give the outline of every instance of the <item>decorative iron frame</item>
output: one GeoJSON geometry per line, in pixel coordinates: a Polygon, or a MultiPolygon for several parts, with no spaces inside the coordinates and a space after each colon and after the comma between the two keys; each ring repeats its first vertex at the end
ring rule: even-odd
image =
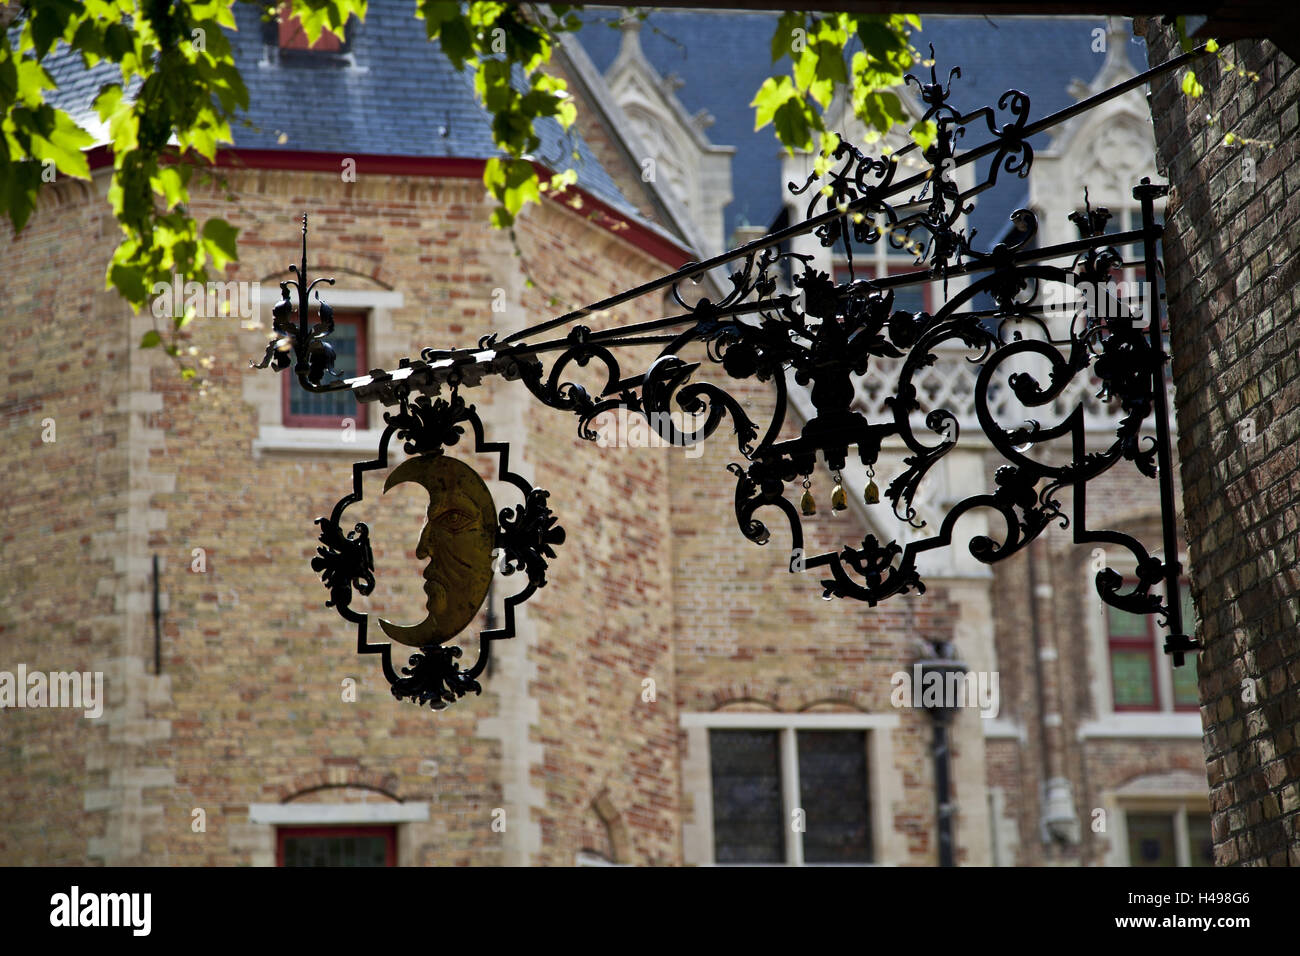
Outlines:
{"type": "MultiPolygon", "coordinates": [[[[908,77],[918,88],[938,136],[926,151],[913,144],[884,157],[869,156],[844,141],[833,154],[834,169],[789,190],[809,197],[805,220],[715,257],[499,339],[486,335],[475,348],[425,349],[392,371],[374,370],[342,382],[333,374],[328,305],[309,332],[305,226],[301,267],[281,288],[284,294],[274,311],[276,333],[260,366],[287,367],[295,355],[295,375],[311,392],[350,388],[359,400],[400,407],[388,420],[378,459],[354,466],[354,492],[321,521],[323,548],[312,566],[326,574],[333,605],[358,625],[360,653],[381,653],[394,693],[402,696],[385,646],[366,643],[364,618],[349,609],[351,589],[365,594],[367,532],[362,524],[343,536],[340,523],[347,505],[359,499],[362,472],[386,466],[388,437],[424,433],[415,408],[443,409],[438,415],[461,415],[459,392],[490,376],[519,381],[544,405],[575,414],[583,439],[595,440],[594,419],[613,410],[637,412],[671,445],[695,445],[730,418],[743,461],[728,465],[736,479],[735,512],[743,536],[760,545],[771,539],[756,511],[773,507],[786,516],[796,557],[803,554],[802,520],[786,494],[788,484],[812,475],[819,456],[833,473],[843,469],[851,456],[870,470],[886,438],[901,440],[910,454],[886,490],[895,517],[924,529],[912,504],[928,471],[956,446],[961,427],[947,409],[926,414],[923,435],[911,423],[920,408],[915,375],[936,361],[935,348],[948,342],[966,348],[978,369],[974,406],[984,436],[1005,461],[994,476],[995,488],[952,505],[936,532],[903,544],[866,535],[861,543],[791,562],[791,571],[824,569],[823,597],[855,598],[872,606],[896,594],[925,590],[917,570],[917,557],[939,547],[949,547],[957,520],[974,509],[990,509],[1005,521],[1003,540],[975,536],[970,554],[988,565],[1017,553],[1052,524],[1072,528],[1076,544],[1112,544],[1130,551],[1136,564],[1136,584],[1122,592],[1123,577],[1108,566],[1096,574],[1097,593],[1109,605],[1140,614],[1157,614],[1170,632],[1164,648],[1180,664],[1200,645],[1183,631],[1154,205],[1167,188],[1144,179],[1134,190],[1142,227],[1107,234],[1108,211],[1090,207],[1073,215],[1079,239],[1044,248],[1033,248],[1034,213],[1015,209],[1009,219],[1019,236],[981,250],[958,224],[971,199],[1006,175],[1026,177],[1033,160],[1031,137],[1077,114],[1144,84],[1201,52],[1185,55],[1034,123],[1027,95],[1011,89],[990,106],[962,113],[949,102],[954,68],[946,84],[908,77]],[[1087,526],[1087,483],[1125,460],[1159,483],[1164,557],[1153,555],[1133,535],[1087,526]],[[1110,446],[1088,451],[1079,404],[1055,424],[999,425],[988,402],[994,387],[1009,388],[1026,409],[1051,405],[1076,376],[1093,374],[1103,383],[1099,396],[1119,404],[1120,417],[1110,446]],[[1120,248],[1138,244],[1150,285],[1145,316],[1112,301],[1102,316],[1076,311],[1064,338],[1054,335],[1036,298],[1047,283],[1091,286],[1099,297],[1112,271],[1126,263],[1120,248]],[[771,419],[762,428],[729,392],[711,382],[691,381],[701,364],[680,354],[691,343],[731,379],[770,382],[777,398],[771,419]],[[853,377],[884,358],[903,361],[887,421],[872,421],[853,408],[853,377]],[[853,245],[921,246],[920,269],[873,280],[853,278],[853,245]],[[596,331],[580,323],[597,312],[667,289],[680,313],[633,325],[596,331]],[[971,275],[974,280],[933,315],[893,309],[893,289],[971,275]],[[825,247],[842,245],[850,280],[838,284],[789,247],[791,239],[811,233],[825,247]],[[809,390],[814,411],[798,437],[778,441],[788,414],[788,375],[809,390]],[[691,300],[686,286],[707,271],[734,264],[725,296],[691,300]],[[1024,371],[996,386],[995,376],[1009,361],[1033,355],[1050,369],[1046,384],[1024,371]],[[1058,439],[1069,439],[1070,457],[1063,465],[1030,458],[1027,451],[1058,439]],[[659,354],[629,376],[616,357],[616,350],[654,346],[659,354]],[[603,366],[606,383],[597,395],[567,377],[572,367],[603,366]],[[988,174],[964,191],[952,175],[955,169],[991,156],[988,174]],[[918,152],[928,169],[900,180],[901,158],[918,152]],[[958,153],[957,142],[982,125],[987,142],[958,153]],[[288,284],[298,288],[298,325],[290,323],[288,284]],[[674,407],[694,420],[682,431],[673,419],[674,407]],[[427,405],[445,384],[452,402],[427,405]],[[1068,515],[1058,497],[1068,487],[1074,507],[1068,515]],[[992,308],[974,307],[986,293],[992,308]]],[[[459,697],[483,668],[490,642],[513,633],[513,607],[544,584],[547,535],[530,533],[513,554],[519,570],[527,570],[530,586],[508,608],[502,633],[486,632],[477,663],[468,672],[439,657],[436,667],[413,658],[459,697]]],[[[533,494],[542,497],[529,522],[543,515],[553,525],[544,495],[517,481],[532,508],[533,494]]],[[[481,422],[467,409],[479,450],[509,450],[499,443],[483,445],[481,422]]]]}
{"type": "Polygon", "coordinates": [[[524,477],[510,470],[508,443],[485,441],[481,418],[454,388],[449,400],[402,396],[397,413],[387,412],[376,458],[353,464],[353,491],[339,500],[328,517],[318,518],[320,546],[311,564],[331,593],[326,607],[334,606],[344,619],[357,625],[357,652],[362,655],[379,653],[384,674],[395,697],[441,709],[469,692],[482,693],[478,678],[488,665],[492,642],[513,637],[516,632],[515,608],[545,586],[548,560],[556,557],[552,547],[562,544],[566,536],[548,505],[548,491],[534,488],[524,477]],[[350,532],[343,532],[344,511],[363,500],[365,472],[388,469],[388,448],[391,437],[402,439],[407,455],[438,455],[460,443],[467,424],[474,438],[474,454],[497,454],[499,478],[521,491],[522,504],[500,510],[493,570],[507,577],[522,571],[528,581],[522,589],[504,600],[504,625],[480,631],[478,657],[467,670],[459,666],[462,648],[454,644],[435,644],[420,648],[398,676],[391,661],[391,643],[373,644],[368,641],[369,615],[352,610],[353,591],[364,596],[372,593],[375,582],[368,526],[358,521],[350,532]]]}

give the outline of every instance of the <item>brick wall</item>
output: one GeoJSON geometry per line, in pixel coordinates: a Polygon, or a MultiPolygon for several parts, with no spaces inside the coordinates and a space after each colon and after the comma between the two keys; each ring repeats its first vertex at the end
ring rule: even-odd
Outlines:
{"type": "MultiPolygon", "coordinates": [[[[351,486],[351,461],[374,453],[359,443],[321,451],[255,451],[263,410],[248,400],[248,383],[275,373],[247,369],[267,338],[231,317],[199,318],[189,326],[193,346],[217,359],[201,398],[159,353],[134,348],[149,322],[100,289],[116,231],[100,191],[68,186],[6,250],[3,321],[13,365],[0,404],[12,454],[4,464],[15,502],[6,512],[0,670],[104,670],[110,706],[100,722],[54,709],[5,711],[0,792],[10,809],[0,839],[2,862],[223,865],[272,862],[274,832],[250,819],[251,803],[427,801],[430,820],[402,825],[399,858],[409,864],[569,863],[585,847],[626,862],[673,863],[680,859],[665,463],[633,462],[578,441],[572,418],[523,399],[522,386],[497,382],[471,392],[492,437],[513,440],[513,465],[545,489],[570,536],[544,590],[528,605],[518,639],[502,643],[484,692],[438,714],[393,699],[374,658],[357,658],[353,628],[322,606],[327,594],[308,565],[315,548],[314,520],[351,486]],[[160,557],[164,611],[161,676],[153,676],[150,567],[160,557]],[[57,443],[40,442],[44,417],[57,419],[57,443]],[[642,679],[659,680],[657,702],[642,703],[642,679]],[[495,809],[506,809],[505,833],[492,828],[495,809]],[[357,683],[356,702],[345,700],[344,679],[357,683]],[[194,810],[204,810],[206,828],[195,832],[194,810]],[[193,568],[194,548],[204,550],[203,570],[193,568]]],[[[526,289],[507,235],[492,230],[478,180],[372,176],[362,167],[354,184],[323,174],[247,170],[227,177],[237,201],[195,190],[196,216],[224,215],[241,228],[241,263],[225,278],[262,284],[267,297],[298,253],[297,211],[312,210],[311,261],[317,274],[336,275],[339,289],[404,293],[367,364],[390,366],[424,346],[471,341],[490,331],[512,331],[553,311],[537,291],[526,289]],[[497,289],[505,290],[506,311],[492,310],[497,289]]],[[[663,265],[569,209],[550,203],[527,214],[517,232],[540,289],[586,303],[662,272],[663,265]]],[[[415,545],[424,507],[416,495],[382,494],[375,478],[356,516],[374,524],[379,587],[368,610],[412,608],[421,601],[415,545]]],[[[624,310],[615,322],[649,317],[641,306],[624,310]]]]}
{"type": "MultiPolygon", "coordinates": [[[[6,450],[0,465],[6,496],[0,555],[0,671],[105,671],[121,656],[125,566],[116,547],[128,513],[127,402],[124,380],[129,357],[116,297],[102,292],[104,267],[116,228],[106,207],[96,205],[93,186],[59,183],[47,191],[22,243],[11,244],[0,226],[6,268],[0,271],[0,315],[8,366],[0,392],[0,430],[6,450]],[[83,253],[70,258],[61,251],[75,246],[83,253]]],[[[0,861],[73,864],[85,861],[88,843],[104,834],[104,815],[87,801],[88,792],[108,787],[112,749],[108,726],[122,701],[121,687],[110,682],[105,690],[110,699],[103,718],[93,721],[70,709],[4,710],[0,749],[0,798],[9,809],[0,832],[0,861]]]]}
{"type": "MultiPolygon", "coordinates": [[[[1211,56],[1196,66],[1205,94],[1194,101],[1180,93],[1181,72],[1155,82],[1151,102],[1161,162],[1172,184],[1164,243],[1188,545],[1202,642],[1200,683],[1217,864],[1300,865],[1300,571],[1297,567],[1297,439],[1300,435],[1300,288],[1300,166],[1296,165],[1300,70],[1268,42],[1241,41],[1223,49],[1223,57],[1258,75],[1258,81],[1224,69],[1211,56]],[[1225,132],[1245,145],[1224,146],[1225,132]]],[[[1152,65],[1177,54],[1171,29],[1150,20],[1144,24],[1152,65]]]]}

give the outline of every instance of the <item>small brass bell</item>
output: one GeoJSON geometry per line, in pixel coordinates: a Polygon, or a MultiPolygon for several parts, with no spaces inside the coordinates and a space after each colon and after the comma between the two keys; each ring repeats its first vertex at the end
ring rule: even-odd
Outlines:
{"type": "Polygon", "coordinates": [[[864,499],[867,505],[872,505],[879,503],[880,499],[879,489],[874,480],[869,480],[864,492],[864,499]]]}
{"type": "Polygon", "coordinates": [[[800,503],[801,513],[805,516],[811,516],[816,514],[816,504],[810,490],[810,482],[804,481],[804,491],[800,503]]]}
{"type": "Polygon", "coordinates": [[[837,474],[835,486],[832,491],[831,500],[832,513],[846,510],[847,506],[846,501],[846,495],[840,478],[837,474]]]}

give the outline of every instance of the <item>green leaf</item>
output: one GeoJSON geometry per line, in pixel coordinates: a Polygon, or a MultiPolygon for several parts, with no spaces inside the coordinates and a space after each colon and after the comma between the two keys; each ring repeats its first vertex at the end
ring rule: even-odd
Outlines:
{"type": "Polygon", "coordinates": [[[472,52],[473,46],[470,28],[463,19],[454,19],[443,24],[439,34],[439,40],[443,51],[457,69],[462,69],[466,60],[472,52]]]}
{"type": "Polygon", "coordinates": [[[151,330],[144,333],[139,348],[144,349],[154,348],[160,345],[162,341],[160,334],[155,330],[151,330]]]}
{"type": "Polygon", "coordinates": [[[451,20],[461,18],[460,4],[454,0],[421,0],[417,3],[416,18],[426,20],[426,29],[431,39],[436,36],[444,23],[451,20]]]}
{"type": "Polygon", "coordinates": [[[15,232],[21,232],[36,207],[38,193],[41,186],[41,168],[38,164],[29,162],[9,163],[7,167],[0,166],[0,196],[12,222],[15,232]]]}
{"type": "Polygon", "coordinates": [[[922,150],[929,150],[937,138],[937,126],[931,119],[924,122],[918,122],[911,127],[910,134],[912,138],[922,150]]]}
{"type": "Polygon", "coordinates": [[[74,14],[82,12],[80,5],[67,0],[43,0],[32,6],[29,24],[34,49],[38,58],[43,58],[52,46],[65,32],[74,14]]]}
{"type": "Polygon", "coordinates": [[[131,266],[115,261],[110,266],[107,277],[109,285],[118,289],[125,299],[132,304],[138,304],[144,302],[147,296],[148,287],[145,282],[143,270],[137,266],[131,266]]]}
{"type": "Polygon", "coordinates": [[[164,166],[152,179],[153,191],[163,196],[167,209],[171,209],[186,199],[185,179],[181,167],[173,166],[164,166]]]}
{"type": "Polygon", "coordinates": [[[535,168],[527,160],[513,160],[505,164],[499,164],[499,170],[494,176],[490,185],[494,194],[512,217],[518,214],[526,202],[540,201],[539,180],[535,168]]]}
{"type": "Polygon", "coordinates": [[[779,140],[789,149],[799,149],[810,150],[813,146],[811,133],[816,124],[816,115],[802,100],[789,99],[777,109],[773,119],[779,140]]]}
{"type": "Polygon", "coordinates": [[[204,241],[204,247],[217,269],[223,269],[227,263],[237,261],[236,238],[239,230],[224,220],[218,219],[210,219],[204,223],[201,234],[204,241]]]}
{"type": "Polygon", "coordinates": [[[856,32],[865,52],[872,58],[879,62],[885,62],[901,48],[906,48],[900,37],[887,24],[887,18],[879,16],[863,16],[858,21],[856,32]]]}
{"type": "Polygon", "coordinates": [[[772,121],[777,110],[790,98],[798,95],[790,76],[774,76],[766,79],[749,105],[756,108],[754,131],[761,129],[772,121]]]}
{"type": "Polygon", "coordinates": [[[799,11],[787,11],[781,15],[771,39],[771,46],[772,62],[774,63],[786,56],[793,56],[797,55],[793,49],[794,29],[804,29],[806,38],[806,14],[799,11]]]}
{"type": "Polygon", "coordinates": [[[816,76],[818,80],[830,81],[835,84],[844,84],[848,82],[848,75],[843,56],[843,45],[836,45],[825,40],[819,40],[815,46],[817,53],[817,65],[816,76]]]}

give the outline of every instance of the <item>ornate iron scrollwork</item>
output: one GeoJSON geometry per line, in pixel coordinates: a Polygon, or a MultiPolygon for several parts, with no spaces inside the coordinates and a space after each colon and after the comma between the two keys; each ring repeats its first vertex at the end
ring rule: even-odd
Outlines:
{"type": "Polygon", "coordinates": [[[319,323],[310,325],[309,308],[311,292],[319,283],[334,284],[334,278],[309,279],[307,267],[307,244],[308,218],[305,213],[302,218],[302,256],[300,265],[291,264],[287,269],[298,278],[279,283],[281,298],[272,309],[273,333],[260,363],[249,362],[250,367],[261,369],[269,367],[278,372],[289,367],[291,353],[295,358],[294,370],[301,386],[308,391],[322,391],[321,386],[340,382],[341,378],[334,368],[336,356],[333,346],[327,339],[334,331],[333,309],[317,294],[319,323]],[[289,289],[291,285],[297,295],[297,324],[291,319],[295,310],[289,289]]]}
{"type": "MultiPolygon", "coordinates": [[[[491,641],[513,634],[513,608],[545,584],[547,563],[563,536],[542,492],[508,471],[506,445],[483,445],[481,422],[457,391],[493,374],[520,380],[541,403],[577,416],[579,436],[596,441],[595,419],[607,412],[636,412],[670,445],[691,445],[709,438],[729,419],[741,459],[726,466],[736,479],[734,512],[743,537],[764,546],[772,537],[759,512],[774,508],[789,527],[794,573],[817,570],[824,597],[877,603],[895,595],[926,590],[916,563],[924,553],[951,545],[958,520],[979,509],[1006,530],[972,537],[968,550],[979,562],[994,563],[1017,553],[1052,525],[1072,529],[1075,542],[1114,545],[1132,554],[1136,580],[1131,589],[1111,566],[1096,573],[1101,600],[1133,613],[1156,614],[1171,632],[1166,647],[1177,663],[1198,644],[1182,632],[1170,441],[1156,247],[1161,231],[1153,206],[1165,188],[1144,181],[1133,189],[1141,208],[1141,228],[1106,234],[1109,213],[1085,200],[1077,241],[1037,249],[1038,221],[1029,209],[1011,213],[1007,241],[983,247],[960,225],[974,198],[1006,174],[1026,176],[1034,160],[1029,138],[1068,116],[1148,82],[1154,70],[1047,119],[1029,123],[1029,97],[1010,89],[991,106],[963,113],[949,101],[957,68],[943,85],[933,67],[929,84],[912,78],[938,134],[927,150],[911,144],[888,156],[872,157],[841,140],[826,176],[788,185],[792,195],[810,195],[805,219],[740,248],[506,337],[484,336],[476,349],[424,349],[419,360],[316,389],[317,369],[330,366],[307,334],[305,238],[297,330],[277,311],[276,338],[262,365],[287,366],[274,352],[293,348],[301,383],[320,391],[347,386],[360,399],[395,405],[376,460],[354,466],[354,490],[322,521],[321,552],[314,562],[344,618],[358,623],[361,653],[380,653],[395,694],[439,707],[478,687],[491,641]],[[410,455],[435,454],[459,441],[468,423],[479,451],[500,451],[502,476],[523,491],[523,504],[499,514],[500,573],[525,573],[528,585],[506,603],[506,627],[483,633],[477,662],[462,671],[457,647],[422,648],[400,678],[391,670],[388,645],[367,644],[365,617],[350,610],[352,590],[366,595],[374,585],[365,525],[341,533],[343,511],[360,497],[362,472],[387,466],[387,438],[397,433],[410,455]],[[844,507],[839,472],[851,465],[866,469],[868,508],[881,498],[874,480],[886,444],[902,453],[901,466],[883,492],[901,531],[893,541],[874,533],[827,553],[804,557],[802,516],[786,495],[792,482],[807,484],[821,462],[837,476],[835,509],[844,507]],[[1087,484],[1125,460],[1160,485],[1164,556],[1153,555],[1129,533],[1089,527],[1087,484]],[[964,425],[975,426],[1001,459],[992,488],[952,503],[935,528],[919,513],[916,498],[926,477],[958,444],[964,425]],[[630,326],[593,331],[584,320],[638,296],[668,290],[679,312],[630,326]],[[915,272],[861,279],[853,271],[854,250],[883,242],[915,252],[915,272]],[[961,408],[921,398],[942,358],[962,355],[974,379],[961,408]],[[693,378],[707,361],[725,378],[771,383],[775,400],[764,424],[718,383],[693,378]],[[963,276],[971,280],[933,313],[896,308],[895,288],[963,276]],[[803,234],[843,251],[849,275],[839,282],[788,243],[803,234]],[[1114,271],[1141,261],[1148,287],[1139,311],[1107,292],[1114,271]],[[888,396],[868,409],[857,384],[884,363],[899,367],[888,396]],[[1109,406],[1120,413],[1106,447],[1088,447],[1084,420],[1109,406]],[[688,288],[704,271],[731,266],[722,297],[692,299],[688,288]],[[799,434],[786,438],[792,384],[808,397],[799,434]],[[1060,287],[1086,293],[1061,313],[1045,307],[1043,293],[1060,287]],[[962,189],[952,172],[992,156],[985,178],[962,189]],[[630,375],[620,361],[621,350],[649,347],[658,355],[630,375]],[[603,386],[593,392],[570,376],[594,362],[603,369],[603,386]],[[900,158],[917,151],[927,169],[902,179],[900,158]],[[435,392],[453,384],[451,400],[409,399],[415,391],[435,392]],[[1005,422],[1013,403],[1038,417],[1005,422]],[[1126,260],[1121,249],[1141,244],[1141,260],[1126,260]],[[964,143],[968,131],[988,137],[978,146],[964,143]],[[1032,454],[1050,446],[1056,457],[1032,454]]],[[[320,339],[329,334],[323,305],[320,339]]]]}

